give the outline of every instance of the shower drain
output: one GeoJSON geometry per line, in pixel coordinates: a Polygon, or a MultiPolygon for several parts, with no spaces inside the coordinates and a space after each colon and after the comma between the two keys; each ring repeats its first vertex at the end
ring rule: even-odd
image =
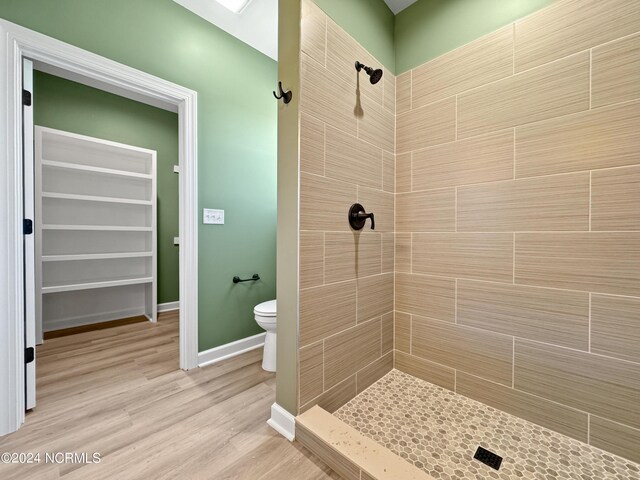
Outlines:
{"type": "Polygon", "coordinates": [[[494,453],[479,446],[475,453],[474,458],[494,469],[499,470],[503,459],[502,457],[494,453]]]}

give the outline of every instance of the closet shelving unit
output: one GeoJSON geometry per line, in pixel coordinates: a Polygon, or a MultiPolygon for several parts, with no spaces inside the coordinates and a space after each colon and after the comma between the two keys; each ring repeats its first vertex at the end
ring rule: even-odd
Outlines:
{"type": "Polygon", "coordinates": [[[47,331],[143,314],[153,321],[157,319],[156,178],[156,152],[145,149],[43,127],[36,127],[35,135],[36,181],[36,280],[37,318],[42,319],[43,330],[47,331]]]}

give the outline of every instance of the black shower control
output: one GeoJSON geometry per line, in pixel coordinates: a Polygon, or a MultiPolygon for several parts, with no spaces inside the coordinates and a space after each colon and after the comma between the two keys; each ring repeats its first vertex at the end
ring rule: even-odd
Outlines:
{"type": "Polygon", "coordinates": [[[474,458],[494,469],[497,470],[500,468],[503,458],[496,454],[479,446],[474,456],[474,458]]]}
{"type": "Polygon", "coordinates": [[[367,218],[371,219],[371,229],[374,230],[375,228],[375,221],[373,213],[366,213],[364,208],[360,203],[356,203],[351,206],[348,214],[348,218],[350,226],[355,230],[361,230],[364,226],[367,218]]]}

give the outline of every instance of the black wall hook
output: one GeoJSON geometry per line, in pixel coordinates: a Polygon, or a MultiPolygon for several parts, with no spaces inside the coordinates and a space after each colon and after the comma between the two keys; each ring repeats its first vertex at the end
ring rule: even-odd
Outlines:
{"type": "Polygon", "coordinates": [[[283,103],[287,104],[291,101],[292,97],[292,92],[290,91],[284,91],[282,86],[282,82],[278,82],[280,96],[277,95],[275,91],[273,93],[274,97],[279,100],[279,99],[283,99],[283,103]]]}

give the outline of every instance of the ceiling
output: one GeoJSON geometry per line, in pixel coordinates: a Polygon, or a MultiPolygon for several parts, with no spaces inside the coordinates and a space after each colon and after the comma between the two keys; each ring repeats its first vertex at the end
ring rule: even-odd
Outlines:
{"type": "Polygon", "coordinates": [[[250,2],[241,14],[235,14],[213,0],[174,0],[174,1],[235,37],[273,59],[277,61],[278,39],[277,25],[278,21],[278,0],[254,0],[250,2]]]}
{"type": "MultiPolygon", "coordinates": [[[[177,3],[266,55],[277,61],[278,41],[277,25],[278,21],[278,0],[252,0],[241,14],[235,14],[213,0],[173,0],[177,3]]],[[[384,0],[395,15],[418,0],[384,0]]]]}
{"type": "Polygon", "coordinates": [[[397,14],[404,9],[416,2],[418,0],[384,0],[386,4],[387,4],[394,14],[397,14]]]}

